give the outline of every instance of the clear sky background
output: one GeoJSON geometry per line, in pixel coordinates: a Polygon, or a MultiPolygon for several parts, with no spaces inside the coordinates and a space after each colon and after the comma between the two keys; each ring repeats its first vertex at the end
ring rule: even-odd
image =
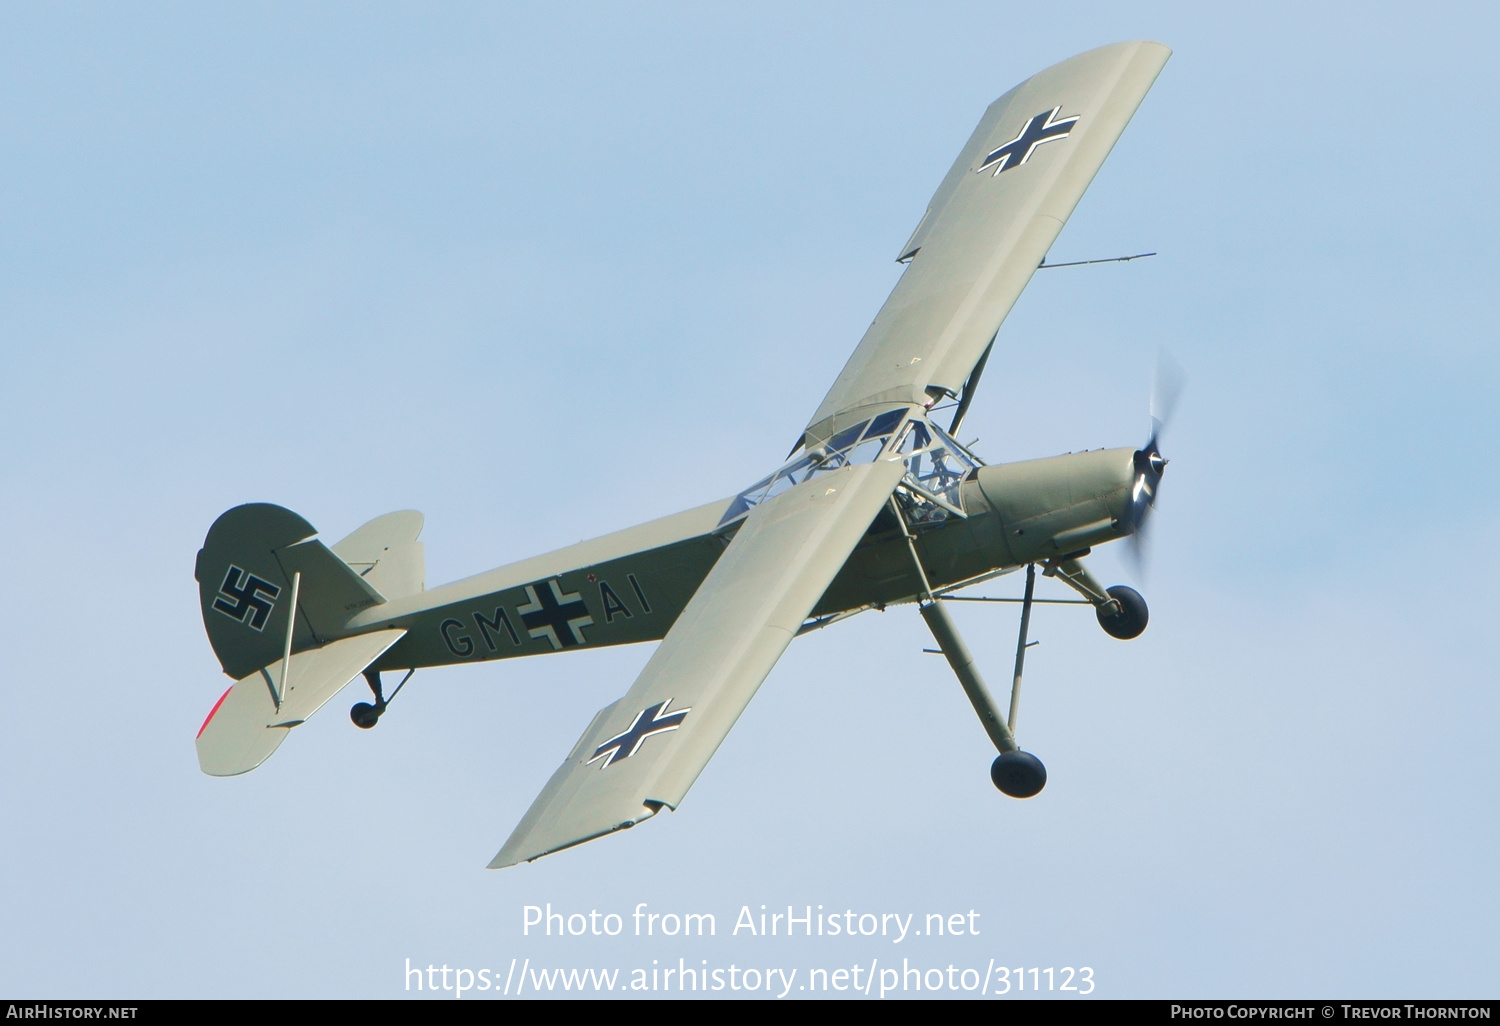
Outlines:
{"type": "MultiPolygon", "coordinates": [[[[5,5],[0,27],[0,528],[10,544],[0,596],[5,695],[0,740],[0,992],[17,996],[395,996],[406,962],[505,970],[513,957],[548,966],[752,965],[1091,966],[1101,996],[1494,996],[1500,952],[1496,640],[1497,408],[1496,12],[1492,5],[1087,4],[438,7],[298,5],[5,5]],[[1135,582],[1151,604],[1151,628],[1130,644],[1104,636],[1085,609],[1039,610],[1019,733],[1052,774],[1040,798],[1015,803],[989,784],[989,743],[913,608],[867,614],[794,643],[677,813],[526,867],[483,869],[593,714],[628,688],[650,646],[421,672],[373,732],[349,724],[350,688],[251,775],[225,781],[200,774],[191,739],[226,683],[203,635],[192,568],[205,531],[228,506],[270,500],[301,512],[331,541],[389,509],[422,509],[432,585],[730,494],[780,462],[898,276],[895,255],[987,103],[1019,81],[1076,52],[1130,37],[1165,41],[1175,54],[1053,249],[1053,261],[1159,250],[1151,261],[1040,273],[1007,320],[964,433],[991,462],[1144,441],[1154,354],[1165,348],[1186,369],[1148,578],[1140,583],[1110,550],[1092,560],[1106,583],[1135,582]],[[881,913],[979,912],[980,937],[770,939],[728,935],[741,905],[881,913]],[[523,905],[565,910],[715,912],[716,938],[522,938],[523,905]]],[[[1012,606],[957,611],[991,684],[1003,691],[1015,638],[1012,606]]]]}

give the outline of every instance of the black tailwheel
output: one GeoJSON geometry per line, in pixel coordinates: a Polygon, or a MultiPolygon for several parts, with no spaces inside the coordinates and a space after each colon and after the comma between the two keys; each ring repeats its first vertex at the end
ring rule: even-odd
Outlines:
{"type": "Polygon", "coordinates": [[[415,668],[408,669],[406,674],[388,698],[383,692],[380,671],[368,667],[363,674],[369,685],[375,700],[374,704],[363,702],[355,704],[350,711],[350,718],[357,727],[368,730],[375,726],[389,705],[415,673],[415,668]]]}
{"type": "Polygon", "coordinates": [[[992,763],[991,772],[992,783],[1002,792],[1011,797],[1021,799],[1030,798],[1041,792],[1045,785],[1047,777],[1045,767],[1035,755],[1019,750],[1014,750],[1000,754],[992,763]]]}
{"type": "Polygon", "coordinates": [[[383,693],[380,671],[368,667],[363,673],[375,700],[374,704],[362,702],[351,707],[350,718],[357,727],[367,730],[374,727],[385,710],[387,701],[383,693]]]}
{"type": "Polygon", "coordinates": [[[1103,607],[1096,607],[1096,613],[1099,624],[1110,636],[1122,640],[1134,639],[1146,629],[1149,617],[1146,602],[1138,592],[1128,586],[1118,585],[1107,589],[1107,594],[1118,603],[1118,611],[1108,614],[1103,607]]]}

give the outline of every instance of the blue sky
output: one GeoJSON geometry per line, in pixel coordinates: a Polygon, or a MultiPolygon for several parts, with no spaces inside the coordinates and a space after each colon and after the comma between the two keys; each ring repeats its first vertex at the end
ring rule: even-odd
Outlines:
{"type": "MultiPolygon", "coordinates": [[[[1496,144],[1484,113],[1498,86],[1490,6],[1064,4],[715,6],[6,6],[0,16],[0,526],[11,539],[0,631],[10,661],[0,748],[0,991],[49,996],[397,996],[405,963],[504,968],[513,958],[626,968],[681,958],[829,967],[897,955],[936,965],[1092,966],[1101,996],[1475,996],[1495,992],[1499,796],[1489,536],[1497,525],[1496,144]],[[595,710],[625,692],[647,647],[420,673],[377,731],[355,731],[335,701],[257,772],[227,782],[200,775],[190,739],[225,683],[201,630],[192,559],[216,514],[245,500],[293,507],[332,540],[388,509],[421,508],[433,584],[730,494],[780,461],[895,281],[897,250],[988,101],[1037,70],[1097,44],[1158,38],[1176,52],[1052,251],[1054,261],[1158,250],[1151,261],[1041,273],[1008,318],[964,433],[991,462],[1144,441],[1152,363],[1163,348],[1186,369],[1145,593],[1153,623],[1137,642],[1115,643],[1075,609],[1038,613],[1020,734],[1052,774],[1040,799],[1010,803],[987,782],[988,743],[912,609],[863,616],[795,643],[677,813],[532,866],[482,870],[595,710]],[[714,911],[724,933],[742,905],[983,914],[981,938],[926,938],[917,953],[876,941],[522,938],[522,907],[714,911]]],[[[1007,676],[1014,613],[969,607],[957,614],[992,683],[1007,676]]],[[[1114,552],[1094,560],[1107,581],[1134,581],[1114,552]]]]}

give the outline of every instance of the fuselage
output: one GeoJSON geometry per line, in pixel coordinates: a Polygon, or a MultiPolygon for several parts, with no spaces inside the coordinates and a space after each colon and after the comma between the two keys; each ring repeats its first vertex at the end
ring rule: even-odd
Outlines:
{"type": "MultiPolygon", "coordinates": [[[[663,639],[744,520],[726,520],[744,496],[725,499],[382,604],[352,618],[343,633],[349,635],[393,627],[409,632],[375,664],[377,670],[427,667],[663,639]]],[[[955,486],[958,512],[914,527],[916,549],[933,590],[939,591],[1000,574],[1027,564],[1080,553],[1097,544],[1122,537],[1134,472],[1134,449],[1122,448],[1073,453],[1043,459],[974,468],[955,486]]],[[[889,506],[874,522],[810,615],[815,619],[916,600],[924,590],[900,527],[889,506]]]]}

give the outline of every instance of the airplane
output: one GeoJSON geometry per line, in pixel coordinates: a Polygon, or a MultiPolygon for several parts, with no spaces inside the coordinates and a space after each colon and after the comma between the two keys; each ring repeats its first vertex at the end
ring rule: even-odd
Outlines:
{"type": "Polygon", "coordinates": [[[330,547],[298,513],[258,502],[228,509],[210,527],[194,567],[206,632],[225,673],[235,681],[209,713],[195,740],[201,769],[215,777],[244,773],[263,763],[294,728],[361,674],[373,696],[350,710],[355,725],[372,729],[416,669],[649,641],[660,643],[627,694],[598,712],[488,867],[528,862],[675,810],[793,638],[869,610],[915,603],[997,749],[990,776],[1000,792],[1020,800],[1037,795],[1047,782],[1044,764],[1016,744],[1014,725],[1037,570],[1073,588],[1112,638],[1136,638],[1148,624],[1148,607],[1134,588],[1101,585],[1082,561],[1098,544],[1142,537],[1167,465],[1158,445],[1165,412],[1154,408],[1146,444],[989,465],[956,439],[1003,323],[1081,197],[1171,54],[1165,45],[1135,40],[1093,49],[1038,73],[991,103],[897,257],[904,269],[891,294],[782,464],[728,498],[444,585],[426,588],[421,513],[404,510],[378,517],[330,547]],[[998,707],[947,609],[959,590],[1023,568],[1026,582],[1009,710],[998,707]],[[382,674],[405,672],[388,696],[382,674]]]}

